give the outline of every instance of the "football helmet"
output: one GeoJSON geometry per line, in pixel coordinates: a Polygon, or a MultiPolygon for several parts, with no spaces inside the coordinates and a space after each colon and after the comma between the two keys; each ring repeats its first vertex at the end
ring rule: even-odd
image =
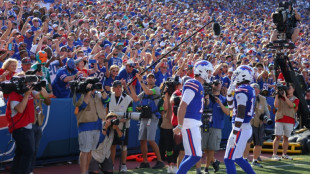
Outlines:
{"type": "Polygon", "coordinates": [[[210,81],[210,79],[214,70],[212,65],[209,61],[203,60],[199,60],[201,61],[196,62],[194,66],[194,75],[197,75],[204,79],[208,84],[210,81]]]}
{"type": "Polygon", "coordinates": [[[250,83],[253,82],[254,78],[254,69],[251,67],[247,65],[242,65],[238,67],[233,73],[232,78],[231,78],[234,84],[235,85],[245,81],[249,81],[250,83]]]}

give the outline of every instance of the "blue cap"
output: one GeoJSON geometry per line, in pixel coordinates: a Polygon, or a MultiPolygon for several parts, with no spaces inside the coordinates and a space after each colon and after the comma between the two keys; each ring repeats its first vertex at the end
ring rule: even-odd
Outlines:
{"type": "Polygon", "coordinates": [[[7,25],[6,27],[5,25],[1,27],[1,30],[6,30],[7,29],[7,25]]]}
{"type": "Polygon", "coordinates": [[[162,53],[156,52],[155,51],[155,56],[160,56],[161,54],[162,53]]]}
{"type": "Polygon", "coordinates": [[[28,33],[33,33],[33,30],[29,29],[25,32],[28,33]]]}
{"type": "Polygon", "coordinates": [[[105,44],[104,47],[105,48],[109,47],[111,45],[109,44],[105,44]]]}

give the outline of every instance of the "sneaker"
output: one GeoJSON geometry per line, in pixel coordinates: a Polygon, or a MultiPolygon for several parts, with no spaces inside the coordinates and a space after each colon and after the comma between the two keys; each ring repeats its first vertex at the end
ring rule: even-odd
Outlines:
{"type": "Polygon", "coordinates": [[[157,161],[156,164],[151,168],[154,169],[158,169],[166,167],[165,166],[165,164],[161,161],[157,161]]]}
{"type": "Polygon", "coordinates": [[[280,161],[282,159],[277,155],[272,155],[272,160],[276,161],[280,161]]]}
{"type": "Polygon", "coordinates": [[[260,155],[257,159],[258,161],[262,161],[262,158],[261,160],[260,155]]]}
{"type": "Polygon", "coordinates": [[[178,170],[178,167],[177,166],[173,166],[172,171],[174,174],[176,174],[178,170]]]}
{"type": "Polygon", "coordinates": [[[140,163],[139,169],[140,168],[150,168],[150,167],[149,163],[145,163],[144,162],[140,163]]]}
{"type": "Polygon", "coordinates": [[[264,167],[259,163],[258,164],[258,160],[257,162],[256,160],[252,162],[252,166],[256,166],[262,168],[264,167]]]}
{"type": "Polygon", "coordinates": [[[292,160],[294,159],[286,154],[284,155],[282,155],[282,159],[285,159],[292,160]]]}
{"type": "Polygon", "coordinates": [[[173,172],[172,169],[173,171],[172,167],[174,166],[168,166],[167,171],[167,173],[173,173],[173,172]]]}
{"type": "Polygon", "coordinates": [[[127,166],[125,165],[121,165],[121,172],[127,172],[127,166]]]}
{"type": "Polygon", "coordinates": [[[205,174],[210,174],[207,167],[204,169],[205,174]]]}
{"type": "Polygon", "coordinates": [[[216,160],[212,165],[214,169],[214,172],[218,172],[219,170],[220,161],[218,160],[216,160]]]}

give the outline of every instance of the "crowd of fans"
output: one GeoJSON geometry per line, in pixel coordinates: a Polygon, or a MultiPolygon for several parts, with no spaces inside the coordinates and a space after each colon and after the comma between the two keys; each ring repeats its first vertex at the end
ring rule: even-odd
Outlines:
{"type": "MultiPolygon", "coordinates": [[[[73,1],[1,1],[2,13],[1,33],[0,58],[3,65],[1,71],[8,79],[12,76],[23,71],[36,68],[35,63],[44,63],[46,68],[42,68],[43,77],[47,82],[49,93],[59,98],[70,97],[69,90],[68,79],[64,80],[69,75],[73,76],[69,80],[92,76],[98,77],[103,84],[105,90],[109,93],[112,82],[116,79],[123,79],[127,82],[133,78],[136,73],[143,70],[211,19],[215,19],[221,26],[221,33],[218,37],[213,34],[211,27],[202,29],[199,33],[183,44],[179,49],[175,50],[158,64],[147,71],[155,73],[156,85],[159,86],[165,80],[178,72],[181,77],[185,75],[193,76],[192,66],[197,59],[208,59],[215,66],[214,78],[223,80],[223,93],[229,85],[229,78],[237,64],[248,64],[255,67],[256,73],[255,80],[259,83],[261,90],[267,90],[270,95],[275,84],[273,57],[272,51],[266,48],[266,44],[269,43],[271,33],[275,26],[272,21],[271,14],[277,7],[278,1],[263,2],[258,0],[254,0],[250,2],[240,1],[168,1],[164,2],[132,1],[125,2],[117,1],[73,1]],[[19,62],[14,66],[3,63],[11,57],[19,62]],[[62,71],[61,67],[67,65],[68,69],[62,71]],[[75,59],[74,63],[70,64],[68,59],[75,59]]],[[[308,39],[309,25],[309,2],[298,1],[294,6],[301,15],[300,34],[295,44],[297,48],[291,51],[289,55],[294,68],[304,76],[307,85],[309,85],[309,43],[308,39]]],[[[136,83],[137,93],[141,89],[140,84],[136,83]]]]}
{"type": "MultiPolygon", "coordinates": [[[[221,95],[226,96],[232,74],[238,65],[249,65],[255,68],[255,82],[259,84],[260,91],[265,91],[266,96],[271,96],[276,84],[274,72],[274,51],[266,47],[275,28],[271,15],[279,4],[278,0],[263,1],[259,0],[246,1],[242,0],[218,0],[204,1],[200,0],[166,1],[125,1],[113,0],[109,1],[95,0],[82,1],[72,0],[58,0],[8,1],[0,0],[0,29],[0,66],[0,82],[11,79],[15,75],[25,74],[29,70],[41,69],[36,72],[47,83],[46,90],[50,96],[60,98],[71,98],[69,81],[76,80],[85,77],[97,77],[103,85],[105,92],[109,94],[114,80],[119,80],[124,84],[129,82],[140,72],[148,68],[142,79],[133,83],[134,89],[138,95],[142,89],[141,83],[145,83],[149,73],[154,75],[156,86],[161,86],[164,81],[176,75],[194,77],[193,66],[196,61],[204,59],[210,61],[214,68],[213,79],[222,81],[221,95]],[[210,25],[203,29],[156,64],[152,64],[197,30],[214,18],[221,26],[221,32],[219,36],[215,36],[210,25]]],[[[310,6],[308,1],[297,0],[293,6],[301,16],[301,20],[298,26],[300,30],[299,36],[295,42],[296,48],[289,51],[288,56],[292,63],[294,70],[302,74],[308,88],[310,84],[310,63],[309,28],[310,24],[309,13],[310,6]]]]}

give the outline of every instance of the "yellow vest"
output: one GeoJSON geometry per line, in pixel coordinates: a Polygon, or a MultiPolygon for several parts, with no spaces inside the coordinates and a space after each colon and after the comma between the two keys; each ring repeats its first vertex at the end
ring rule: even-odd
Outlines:
{"type": "MultiPolygon", "coordinates": [[[[278,109],[276,113],[275,120],[277,120],[282,119],[284,115],[287,116],[288,116],[295,119],[295,116],[296,112],[295,108],[288,107],[290,106],[281,98],[279,98],[279,102],[278,109]]],[[[292,102],[296,99],[298,99],[294,96],[288,99],[292,102]]]]}

